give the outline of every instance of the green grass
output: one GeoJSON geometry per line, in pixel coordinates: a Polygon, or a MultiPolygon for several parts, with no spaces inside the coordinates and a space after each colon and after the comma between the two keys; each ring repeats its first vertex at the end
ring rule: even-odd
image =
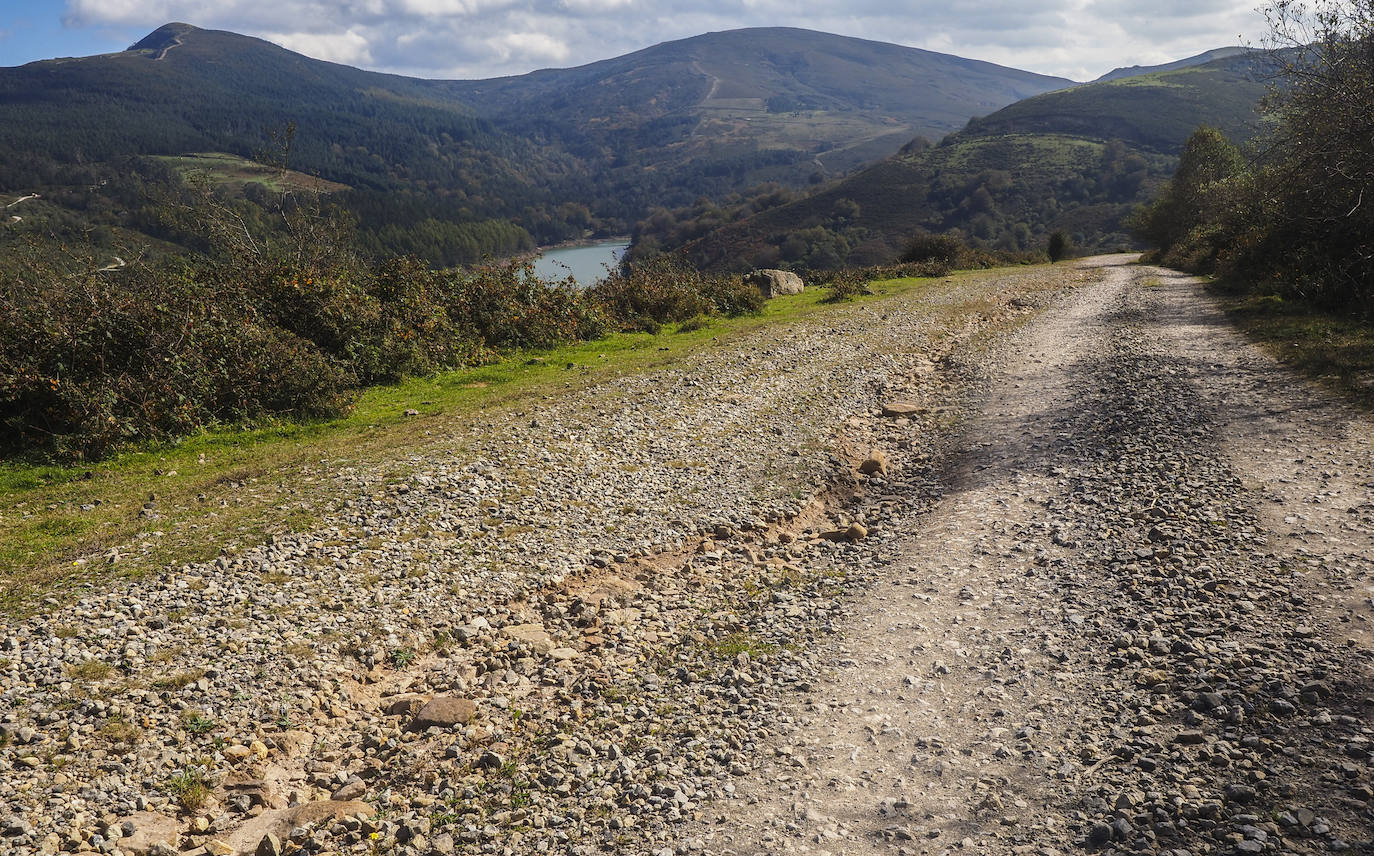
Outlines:
{"type": "MultiPolygon", "coordinates": [[[[674,365],[698,351],[767,328],[818,315],[851,313],[873,303],[926,289],[933,280],[907,279],[871,284],[873,294],[842,305],[826,304],[827,289],[819,288],[769,301],[762,315],[713,320],[682,332],[670,325],[658,334],[623,334],[537,353],[513,353],[493,365],[423,377],[365,391],[347,417],[304,423],[283,422],[208,431],[177,442],[131,450],[96,464],[72,466],[0,463],[0,612],[21,616],[39,607],[44,596],[65,597],[83,582],[136,577],[174,564],[211,559],[226,550],[253,546],[272,534],[306,529],[330,512],[332,504],[348,498],[349,487],[337,485],[328,475],[342,466],[370,467],[390,480],[406,476],[406,458],[436,448],[460,451],[469,425],[480,419],[500,420],[507,411],[549,395],[567,394],[621,376],[674,365]],[[153,494],[155,518],[139,516],[153,494]],[[111,563],[105,556],[116,546],[120,555],[111,563]],[[416,418],[403,415],[408,408],[420,411],[416,418]]],[[[997,275],[982,270],[963,277],[997,275]]]]}
{"type": "Polygon", "coordinates": [[[349,189],[347,185],[332,182],[292,170],[283,171],[236,155],[218,152],[210,152],[175,156],[162,156],[156,157],[185,176],[200,174],[206,176],[213,184],[239,187],[250,182],[260,182],[275,192],[295,190],[308,190],[328,193],[349,189]]]}
{"type": "Polygon", "coordinates": [[[711,644],[711,648],[718,657],[728,660],[735,658],[739,653],[745,653],[754,659],[776,652],[778,648],[777,644],[758,639],[755,635],[740,632],[731,634],[711,644]]]}
{"type": "Polygon", "coordinates": [[[164,791],[188,812],[194,812],[204,806],[210,795],[210,788],[202,771],[193,767],[187,767],[166,780],[163,787],[164,791]]]}
{"type": "Polygon", "coordinates": [[[1333,311],[1301,301],[1270,295],[1240,293],[1224,284],[1214,284],[1213,289],[1229,315],[1245,333],[1284,363],[1332,388],[1366,408],[1374,408],[1374,319],[1333,311]]]}

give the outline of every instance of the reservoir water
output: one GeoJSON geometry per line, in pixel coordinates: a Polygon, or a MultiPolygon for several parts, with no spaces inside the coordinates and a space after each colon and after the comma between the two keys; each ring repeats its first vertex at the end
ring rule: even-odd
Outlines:
{"type": "Polygon", "coordinates": [[[540,278],[559,280],[571,275],[581,287],[588,287],[606,276],[608,268],[614,269],[629,245],[624,239],[597,242],[593,244],[548,250],[534,261],[534,271],[540,278]]]}

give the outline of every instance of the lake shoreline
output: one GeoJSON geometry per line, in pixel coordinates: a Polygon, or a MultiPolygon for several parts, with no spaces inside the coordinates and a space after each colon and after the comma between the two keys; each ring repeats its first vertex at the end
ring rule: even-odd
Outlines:
{"type": "Polygon", "coordinates": [[[577,249],[598,246],[603,244],[622,243],[629,245],[633,239],[633,235],[612,235],[598,238],[569,240],[550,245],[539,246],[527,255],[531,258],[536,258],[550,251],[577,249]]]}
{"type": "Polygon", "coordinates": [[[537,275],[544,279],[560,281],[571,277],[580,288],[590,287],[614,270],[629,247],[631,240],[627,237],[590,241],[568,242],[556,248],[547,249],[529,258],[537,275]]]}

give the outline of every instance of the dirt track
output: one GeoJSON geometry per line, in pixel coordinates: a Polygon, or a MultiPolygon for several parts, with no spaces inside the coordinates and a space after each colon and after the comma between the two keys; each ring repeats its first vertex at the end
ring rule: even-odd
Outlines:
{"type": "Polygon", "coordinates": [[[743,336],[663,369],[431,428],[451,432],[397,480],[353,466],[321,471],[348,497],[322,526],[143,579],[88,586],[75,601],[0,627],[0,853],[449,855],[453,854],[1052,853],[1111,852],[1188,854],[1374,852],[1374,432],[1369,415],[1353,413],[1242,342],[1189,279],[1110,256],[1077,264],[965,275],[743,336]]]}
{"type": "Polygon", "coordinates": [[[770,748],[771,759],[725,813],[698,831],[707,850],[724,853],[1054,853],[1080,849],[1186,853],[1374,852],[1371,764],[1374,734],[1374,424],[1284,371],[1239,338],[1191,279],[1111,258],[1084,262],[1109,268],[1104,280],[1076,292],[1016,337],[949,466],[945,496],[931,512],[893,522],[903,532],[890,573],[855,603],[829,651],[829,677],[794,708],[798,725],[770,748]]]}

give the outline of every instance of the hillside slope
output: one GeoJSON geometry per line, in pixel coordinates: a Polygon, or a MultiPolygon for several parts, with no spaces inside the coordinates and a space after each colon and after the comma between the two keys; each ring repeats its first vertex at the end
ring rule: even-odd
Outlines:
{"type": "Polygon", "coordinates": [[[251,158],[272,147],[271,129],[297,128],[289,155],[292,167],[353,188],[344,198],[369,228],[415,228],[431,221],[513,220],[544,243],[581,235],[589,229],[623,231],[654,202],[680,203],[772,180],[796,186],[892,153],[915,133],[942,135],[973,115],[1070,82],[924,51],[800,30],[770,29],[715,33],[657,46],[598,64],[487,81],[430,81],[370,72],[304,57],[263,40],[169,23],[122,53],[41,62],[0,70],[0,193],[60,184],[93,186],[126,168],[71,174],[73,165],[111,164],[129,156],[225,152],[251,158]]]}
{"type": "Polygon", "coordinates": [[[890,155],[915,134],[937,139],[960,128],[971,115],[985,113],[1029,96],[1072,85],[1072,81],[907,47],[792,28],[752,28],[707,34],[662,44],[628,55],[571,69],[540,71],[518,77],[451,84],[449,91],[506,127],[556,136],[575,148],[610,147],[617,156],[646,163],[697,158],[741,148],[813,153],[826,168],[845,169],[868,158],[874,147],[890,155]]]}
{"type": "Polygon", "coordinates": [[[1066,230],[1081,248],[1109,248],[1129,242],[1120,221],[1171,173],[1179,149],[1197,124],[1217,125],[1230,137],[1245,140],[1257,131],[1256,106],[1266,87],[1263,55],[1236,55],[1189,68],[1085,85],[1029,98],[975,121],[934,148],[914,146],[817,194],[728,225],[688,245],[688,252],[699,264],[737,269],[770,264],[823,268],[844,262],[873,263],[891,260],[915,230],[959,231],[975,245],[1014,251],[1038,246],[1051,231],[1066,230]]]}
{"type": "Polygon", "coordinates": [[[1235,46],[1210,50],[1194,56],[1153,66],[1137,66],[1118,67],[1091,82],[1102,82],[1153,73],[1178,70],[1240,55],[1251,51],[1251,49],[1235,46]]]}

